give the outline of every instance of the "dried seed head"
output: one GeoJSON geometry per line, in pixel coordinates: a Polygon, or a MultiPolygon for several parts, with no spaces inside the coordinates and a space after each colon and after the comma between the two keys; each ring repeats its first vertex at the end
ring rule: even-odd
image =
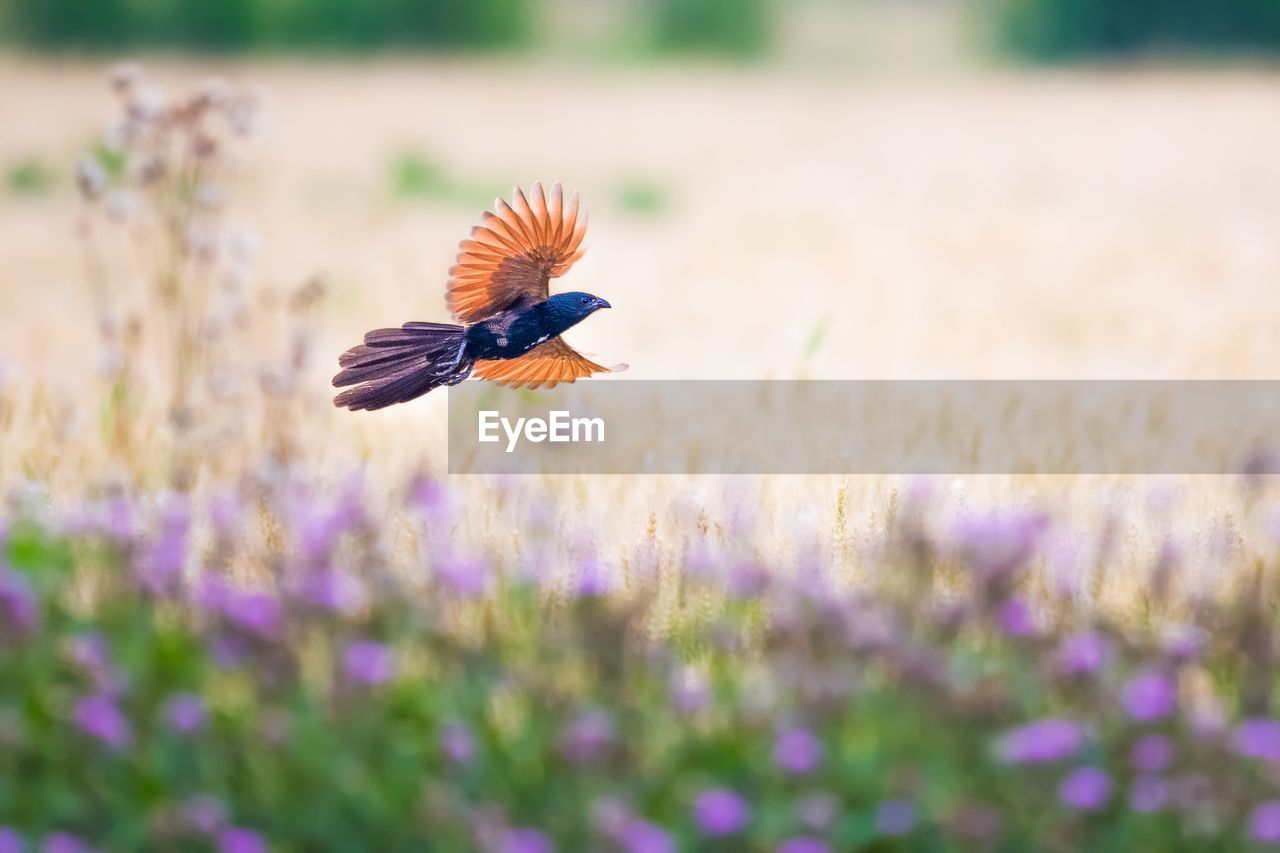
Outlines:
{"type": "Polygon", "coordinates": [[[93,156],[86,156],[77,163],[75,175],[77,185],[83,198],[88,201],[95,201],[101,196],[108,182],[108,176],[105,169],[97,158],[93,156]]]}
{"type": "Polygon", "coordinates": [[[198,84],[196,97],[205,104],[212,108],[219,109],[224,107],[232,101],[233,90],[231,85],[226,79],[218,77],[204,79],[198,84]]]}
{"type": "Polygon", "coordinates": [[[112,69],[109,76],[110,84],[113,90],[121,94],[126,94],[135,88],[144,75],[144,70],[140,64],[133,62],[126,62],[115,65],[112,69]]]}
{"type": "Polygon", "coordinates": [[[131,118],[144,122],[156,121],[163,118],[169,106],[167,95],[159,87],[146,87],[133,92],[127,107],[127,115],[131,118]]]}
{"type": "Polygon", "coordinates": [[[167,172],[167,166],[164,160],[158,156],[151,156],[142,161],[136,170],[137,180],[144,186],[156,183],[163,179],[167,172]]]}
{"type": "Polygon", "coordinates": [[[228,121],[233,132],[242,137],[252,136],[258,128],[261,102],[262,98],[259,91],[250,91],[239,95],[230,101],[225,108],[228,121]]]}
{"type": "Polygon", "coordinates": [[[205,160],[210,160],[217,154],[219,149],[217,141],[214,137],[205,132],[200,132],[196,136],[192,146],[193,153],[198,159],[205,160]]]}
{"type": "Polygon", "coordinates": [[[107,192],[104,201],[104,208],[109,218],[115,222],[122,223],[129,221],[137,211],[139,204],[137,196],[131,191],[119,189],[114,189],[107,192]]]}

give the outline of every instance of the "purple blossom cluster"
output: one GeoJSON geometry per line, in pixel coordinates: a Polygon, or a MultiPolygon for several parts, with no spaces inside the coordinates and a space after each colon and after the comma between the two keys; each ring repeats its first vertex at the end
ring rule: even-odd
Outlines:
{"type": "MultiPolygon", "coordinates": [[[[497,552],[463,551],[445,534],[457,500],[439,481],[419,480],[407,491],[419,563],[395,565],[356,477],[327,494],[289,485],[257,493],[140,500],[118,491],[49,530],[16,518],[0,553],[0,678],[10,692],[0,695],[0,758],[82,803],[115,803],[93,779],[162,780],[163,795],[133,804],[153,845],[205,844],[221,851],[256,851],[297,842],[311,799],[321,798],[389,846],[427,826],[460,847],[509,852],[572,849],[580,843],[639,853],[664,853],[703,843],[799,852],[843,849],[851,836],[907,843],[941,834],[961,844],[996,845],[1035,835],[1103,845],[1116,832],[1177,849],[1180,837],[1280,845],[1280,724],[1266,686],[1274,641],[1247,589],[1149,626],[1126,626],[1032,584],[1049,522],[1039,514],[969,516],[931,535],[923,518],[883,551],[896,570],[852,588],[831,583],[811,550],[801,570],[775,569],[702,541],[673,613],[647,597],[665,569],[653,549],[635,586],[599,578],[624,578],[586,537],[559,553],[547,539],[515,566],[497,552]],[[245,533],[264,521],[282,532],[267,544],[245,533]],[[76,571],[41,569],[70,559],[76,571]]],[[[20,808],[0,804],[0,848],[88,849],[122,843],[87,810],[57,823],[47,804],[18,787],[20,808]]]]}

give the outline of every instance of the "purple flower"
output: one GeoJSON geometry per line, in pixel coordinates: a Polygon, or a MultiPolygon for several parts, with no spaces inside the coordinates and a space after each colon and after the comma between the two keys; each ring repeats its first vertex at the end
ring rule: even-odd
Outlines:
{"type": "Polygon", "coordinates": [[[499,853],[552,853],[554,847],[549,839],[539,831],[529,828],[515,828],[507,831],[503,836],[499,853]]]}
{"type": "Polygon", "coordinates": [[[768,570],[761,566],[753,563],[743,563],[731,568],[727,580],[727,589],[730,595],[740,599],[753,599],[763,594],[768,588],[770,577],[768,570]]]}
{"type": "Polygon", "coordinates": [[[138,569],[138,579],[146,590],[154,595],[167,595],[175,592],[187,554],[187,544],[191,521],[190,505],[185,497],[176,495],[169,498],[164,508],[158,536],[147,546],[138,569]]]}
{"type": "Polygon", "coordinates": [[[809,829],[815,831],[825,831],[830,828],[839,810],[839,804],[835,797],[827,793],[819,792],[805,796],[801,799],[796,808],[797,816],[802,824],[809,829]]]}
{"type": "Polygon", "coordinates": [[[102,533],[120,545],[126,544],[137,535],[137,525],[134,510],[127,497],[122,494],[115,494],[106,501],[101,526],[102,533]]]}
{"type": "Polygon", "coordinates": [[[1036,631],[1037,627],[1034,615],[1026,601],[1018,597],[1011,597],[1000,606],[996,615],[996,621],[1001,631],[1007,636],[1016,638],[1033,635],[1036,631]]]}
{"type": "Polygon", "coordinates": [[[1041,763],[1058,761],[1075,753],[1083,743],[1083,736],[1079,727],[1070,721],[1061,719],[1045,719],[1022,726],[1007,733],[998,743],[998,753],[1003,761],[1016,764],[1041,763]]]}
{"type": "Polygon", "coordinates": [[[12,829],[7,827],[0,826],[0,853],[22,853],[24,846],[24,842],[22,836],[12,829]]]}
{"type": "Polygon", "coordinates": [[[1280,844],[1280,800],[1270,800],[1259,804],[1250,813],[1248,820],[1248,835],[1251,840],[1268,844],[1280,844]]]}
{"type": "Polygon", "coordinates": [[[1176,662],[1186,662],[1196,659],[1201,653],[1207,641],[1206,631],[1196,626],[1180,623],[1176,623],[1166,627],[1161,638],[1161,647],[1163,652],[1176,662]]]}
{"type": "Polygon", "coordinates": [[[475,757],[476,747],[474,737],[465,724],[458,722],[454,722],[444,725],[441,734],[441,748],[447,758],[455,764],[464,766],[471,764],[475,757]]]}
{"type": "Polygon", "coordinates": [[[1172,763],[1174,756],[1174,746],[1172,741],[1166,736],[1159,734],[1147,734],[1137,740],[1131,749],[1130,758],[1132,766],[1137,770],[1144,773],[1154,773],[1164,770],[1172,763]]]}
{"type": "Polygon", "coordinates": [[[347,645],[343,657],[344,669],[348,677],[356,682],[372,686],[380,685],[394,678],[397,663],[394,650],[382,643],[367,640],[353,642],[347,645]]]}
{"type": "Polygon", "coordinates": [[[1130,787],[1129,798],[1130,809],[1136,813],[1144,814],[1154,812],[1164,808],[1169,798],[1169,787],[1166,781],[1159,776],[1149,775],[1140,775],[1134,779],[1130,787]]]}
{"type": "Polygon", "coordinates": [[[1177,702],[1177,689],[1173,681],[1165,674],[1158,672],[1148,672],[1137,675],[1124,686],[1121,699],[1126,711],[1132,719],[1138,722],[1149,722],[1161,719],[1173,713],[1177,702]]]}
{"type": "Polygon", "coordinates": [[[86,853],[90,848],[79,838],[72,834],[64,832],[54,832],[45,837],[42,848],[45,853],[86,853]]]}
{"type": "Polygon", "coordinates": [[[217,839],[217,845],[219,853],[267,853],[267,844],[261,835],[254,831],[243,827],[228,827],[219,832],[217,839]]]}
{"type": "Polygon", "coordinates": [[[27,579],[17,572],[0,565],[0,639],[9,637],[24,638],[34,632],[40,626],[40,612],[37,600],[27,579]]]}
{"type": "Polygon", "coordinates": [[[1106,664],[1110,656],[1111,650],[1109,640],[1094,631],[1083,631],[1067,637],[1058,649],[1058,665],[1061,671],[1069,675],[1086,675],[1095,672],[1106,664]]]}
{"type": "Polygon", "coordinates": [[[221,577],[213,576],[205,579],[200,592],[200,601],[206,608],[221,615],[226,621],[247,633],[256,635],[264,640],[277,638],[283,626],[283,609],[278,599],[266,592],[231,588],[221,577]]]}
{"type": "Polygon", "coordinates": [[[731,835],[742,829],[750,819],[750,809],[746,802],[736,793],[727,789],[711,789],[699,794],[694,803],[694,818],[699,828],[705,835],[715,837],[731,835]]]}
{"type": "Polygon", "coordinates": [[[694,669],[684,669],[674,674],[671,679],[670,695],[673,706],[678,713],[686,716],[695,714],[710,706],[712,699],[712,691],[704,674],[694,669]]]}
{"type": "Polygon", "coordinates": [[[206,835],[212,835],[220,830],[225,824],[227,816],[227,810],[225,804],[216,797],[206,794],[192,796],[182,805],[181,812],[183,820],[190,828],[199,833],[206,835]]]}
{"type": "Polygon", "coordinates": [[[579,597],[588,598],[602,597],[609,594],[612,588],[612,584],[607,571],[597,555],[593,553],[588,553],[579,560],[576,593],[579,597]]]}
{"type": "Polygon", "coordinates": [[[1035,555],[1039,540],[1047,528],[1047,518],[1039,513],[1015,512],[1007,514],[993,514],[960,518],[952,528],[952,540],[958,557],[981,575],[990,578],[1009,574],[1019,569],[1035,555]]]}
{"type": "Polygon", "coordinates": [[[315,606],[334,613],[350,616],[362,611],[369,604],[369,594],[363,581],[352,573],[336,569],[319,569],[309,573],[299,585],[297,592],[302,599],[315,606]]]}
{"type": "Polygon", "coordinates": [[[209,505],[209,516],[212,527],[216,535],[222,538],[228,538],[234,535],[242,512],[242,507],[239,500],[234,493],[224,492],[211,497],[209,505]]]}
{"type": "Polygon", "coordinates": [[[1070,772],[1062,781],[1058,790],[1059,799],[1067,808],[1083,811],[1091,811],[1102,807],[1110,797],[1112,786],[1111,778],[1103,771],[1094,767],[1080,767],[1070,772]]]}
{"type": "Polygon", "coordinates": [[[560,750],[565,759],[572,764],[579,765],[591,763],[603,757],[613,745],[616,729],[613,719],[607,712],[601,709],[589,709],[576,716],[563,730],[560,741],[560,750]]]}
{"type": "Polygon", "coordinates": [[[1232,748],[1238,755],[1270,762],[1280,762],[1280,722],[1262,717],[1243,720],[1236,728],[1232,737],[1232,748]]]}
{"type": "Polygon", "coordinates": [[[889,836],[900,836],[909,833],[914,827],[916,819],[915,806],[909,801],[901,799],[891,799],[883,802],[877,807],[875,818],[875,824],[878,834],[889,836]]]}
{"type": "Polygon", "coordinates": [[[410,490],[410,500],[415,509],[428,520],[439,521],[446,519],[449,514],[448,494],[440,481],[425,476],[417,479],[410,490]]]}
{"type": "Polygon", "coordinates": [[[821,741],[808,730],[797,728],[780,731],[775,740],[773,754],[775,763],[786,772],[795,775],[805,775],[815,770],[822,761],[824,752],[821,741]]]}
{"type": "Polygon", "coordinates": [[[122,749],[132,742],[132,733],[128,720],[110,698],[102,695],[96,695],[81,699],[75,706],[73,714],[75,724],[81,731],[114,749],[122,749]]]}
{"type": "Polygon", "coordinates": [[[619,844],[626,853],[675,853],[677,847],[671,835],[661,827],[643,819],[633,818],[625,821],[617,838],[619,844]]]}
{"type": "Polygon", "coordinates": [[[483,559],[470,559],[455,557],[447,557],[435,563],[435,575],[441,583],[455,593],[467,597],[478,597],[483,595],[489,587],[490,567],[483,559]]]}
{"type": "Polygon", "coordinates": [[[824,840],[818,838],[801,836],[784,840],[776,849],[776,853],[830,853],[830,845],[824,840]]]}
{"type": "Polygon", "coordinates": [[[203,726],[205,719],[205,711],[203,703],[200,697],[192,693],[180,693],[171,697],[165,705],[165,716],[171,729],[182,734],[189,734],[195,732],[203,726]]]}
{"type": "Polygon", "coordinates": [[[70,639],[68,646],[70,660],[90,675],[99,694],[114,697],[122,696],[127,687],[127,678],[112,662],[109,647],[100,634],[94,633],[77,634],[70,639]]]}

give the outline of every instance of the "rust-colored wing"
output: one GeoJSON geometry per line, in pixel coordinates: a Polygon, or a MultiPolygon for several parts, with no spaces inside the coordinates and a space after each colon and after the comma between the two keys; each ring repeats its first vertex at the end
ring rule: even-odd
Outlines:
{"type": "Polygon", "coordinates": [[[614,369],[596,364],[573,349],[560,337],[556,337],[534,348],[522,356],[505,360],[482,360],[475,363],[472,376],[493,381],[505,386],[530,388],[553,387],[561,382],[572,383],[577,379],[601,372],[608,372],[614,369]]]}
{"type": "Polygon", "coordinates": [[[540,183],[535,183],[528,198],[516,187],[511,206],[500,198],[495,203],[496,213],[486,212],[480,225],[473,228],[469,239],[462,241],[456,264],[451,270],[446,299],[448,308],[459,321],[465,323],[479,322],[521,301],[543,302],[549,295],[549,279],[562,276],[583,253],[581,246],[587,225],[586,214],[579,215],[579,199],[575,192],[565,204],[561,185],[557,182],[546,195],[540,183]]]}

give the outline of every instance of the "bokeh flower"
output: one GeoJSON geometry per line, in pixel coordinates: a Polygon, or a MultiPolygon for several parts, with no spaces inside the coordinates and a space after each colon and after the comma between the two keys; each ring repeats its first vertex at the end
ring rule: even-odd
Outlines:
{"type": "Polygon", "coordinates": [[[1015,764],[1026,764],[1055,762],[1073,755],[1083,744],[1083,734],[1078,725],[1066,719],[1046,719],[1024,725],[1009,732],[1001,738],[998,744],[998,753],[1003,761],[1015,764]]]}
{"type": "Polygon", "coordinates": [[[1247,834],[1250,839],[1257,842],[1267,844],[1280,844],[1280,800],[1270,800],[1259,804],[1252,809],[1247,820],[1247,834]]]}
{"type": "Polygon", "coordinates": [[[1175,711],[1177,700],[1177,689],[1172,679],[1162,672],[1151,671],[1139,674],[1125,685],[1122,692],[1121,701],[1128,715],[1137,722],[1150,722],[1165,718],[1175,711]]]}
{"type": "Polygon", "coordinates": [[[174,731],[181,734],[190,734],[203,727],[205,720],[205,708],[202,700],[198,695],[191,693],[180,693],[171,697],[165,704],[165,717],[170,728],[174,731]]]}
{"type": "Polygon", "coordinates": [[[0,640],[7,639],[17,640],[28,636],[36,631],[41,623],[39,605],[30,584],[24,576],[0,563],[0,640]]]}
{"type": "Polygon", "coordinates": [[[1067,774],[1059,785],[1058,796],[1063,805],[1071,809],[1082,811],[1091,811],[1101,808],[1110,798],[1112,783],[1110,776],[1096,767],[1080,767],[1067,774]]]}
{"type": "Polygon", "coordinates": [[[627,853],[675,853],[677,846],[671,834],[657,824],[634,817],[624,821],[616,838],[618,844],[627,853]]]}
{"type": "Polygon", "coordinates": [[[695,822],[703,834],[713,837],[730,835],[736,833],[745,827],[750,818],[750,808],[744,799],[734,791],[722,788],[706,790],[697,796],[693,809],[695,822]]]}
{"type": "Polygon", "coordinates": [[[1033,611],[1028,603],[1021,597],[1013,596],[1001,604],[996,613],[996,623],[1003,634],[1010,637],[1017,638],[1030,636],[1036,633],[1037,627],[1033,611]]]}
{"type": "Polygon", "coordinates": [[[500,853],[552,853],[554,846],[544,834],[537,830],[530,828],[514,828],[503,834],[500,853]]]}
{"type": "Polygon", "coordinates": [[[776,853],[830,853],[831,847],[827,842],[819,838],[803,836],[786,839],[776,849],[776,853]]]}
{"type": "Polygon", "coordinates": [[[441,731],[441,750],[449,760],[456,765],[463,766],[469,765],[474,761],[476,753],[476,746],[475,739],[470,730],[465,724],[456,721],[445,724],[441,731]]]}
{"type": "Polygon", "coordinates": [[[1280,721],[1262,718],[1254,718],[1245,720],[1238,724],[1233,733],[1231,742],[1233,750],[1239,755],[1269,762],[1280,762],[1280,721]]]}
{"type": "Polygon", "coordinates": [[[217,845],[219,853],[267,853],[267,844],[263,837],[258,833],[248,828],[234,826],[223,829],[219,832],[217,838],[217,845]]]}
{"type": "Polygon", "coordinates": [[[916,820],[916,812],[915,807],[910,801],[902,799],[892,799],[881,802],[877,807],[875,814],[875,826],[878,833],[887,836],[898,836],[907,834],[914,828],[916,820]]]}
{"type": "Polygon", "coordinates": [[[192,830],[203,835],[212,836],[225,826],[227,818],[227,809],[225,803],[217,797],[207,794],[199,794],[188,799],[181,805],[181,814],[184,824],[192,830]]]}
{"type": "Polygon", "coordinates": [[[0,853],[23,853],[24,847],[24,842],[22,836],[16,831],[8,827],[0,826],[0,853]]]}
{"type": "Polygon", "coordinates": [[[68,832],[58,831],[50,834],[44,838],[42,847],[43,853],[88,853],[90,848],[81,838],[68,832]]]}
{"type": "Polygon", "coordinates": [[[705,673],[698,669],[683,668],[674,672],[670,680],[670,696],[673,707],[680,714],[686,716],[696,714],[709,706],[713,698],[711,687],[705,673]]]}
{"type": "Polygon", "coordinates": [[[778,767],[790,774],[803,775],[813,772],[822,761],[824,752],[821,741],[808,730],[800,728],[790,728],[779,732],[775,739],[773,751],[773,758],[778,767]]]}
{"type": "Polygon", "coordinates": [[[448,556],[434,563],[435,577],[447,588],[456,594],[466,597],[479,597],[485,594],[489,586],[491,571],[489,564],[484,559],[448,556]]]}
{"type": "Polygon", "coordinates": [[[94,695],[82,699],[77,702],[73,712],[74,723],[81,731],[114,749],[123,749],[132,742],[132,730],[127,719],[111,698],[101,695],[94,695]]]}
{"type": "Polygon", "coordinates": [[[1069,675],[1089,675],[1106,665],[1111,653],[1110,643],[1104,636],[1093,631],[1083,631],[1071,635],[1064,639],[1059,647],[1057,659],[1060,670],[1069,675]]]}
{"type": "Polygon", "coordinates": [[[343,667],[348,678],[355,682],[371,686],[381,685],[394,678],[397,666],[395,651],[383,643],[367,640],[362,640],[349,643],[343,653],[343,667]]]}
{"type": "Polygon", "coordinates": [[[1129,793],[1129,808],[1136,813],[1143,814],[1154,812],[1163,809],[1170,799],[1170,789],[1168,783],[1161,777],[1153,775],[1139,775],[1131,782],[1129,793]]]}
{"type": "Polygon", "coordinates": [[[1155,773],[1164,770],[1172,763],[1174,756],[1174,746],[1170,738],[1161,734],[1153,733],[1142,736],[1134,744],[1130,753],[1130,762],[1134,769],[1144,773],[1155,773]]]}
{"type": "Polygon", "coordinates": [[[1040,539],[1049,526],[1045,515],[1033,512],[1015,511],[962,517],[954,523],[951,533],[952,548],[961,561],[967,564],[986,579],[1010,574],[1020,568],[1035,555],[1040,539]]]}
{"type": "Polygon", "coordinates": [[[162,514],[159,534],[148,542],[138,567],[138,580],[147,591],[154,595],[170,595],[176,592],[186,560],[188,537],[191,524],[191,510],[186,496],[172,495],[166,499],[162,514]]]}
{"type": "Polygon", "coordinates": [[[567,762],[577,765],[583,765],[600,760],[612,747],[616,734],[616,727],[613,718],[607,711],[597,708],[591,708],[578,713],[563,729],[560,740],[560,750],[567,762]]]}

